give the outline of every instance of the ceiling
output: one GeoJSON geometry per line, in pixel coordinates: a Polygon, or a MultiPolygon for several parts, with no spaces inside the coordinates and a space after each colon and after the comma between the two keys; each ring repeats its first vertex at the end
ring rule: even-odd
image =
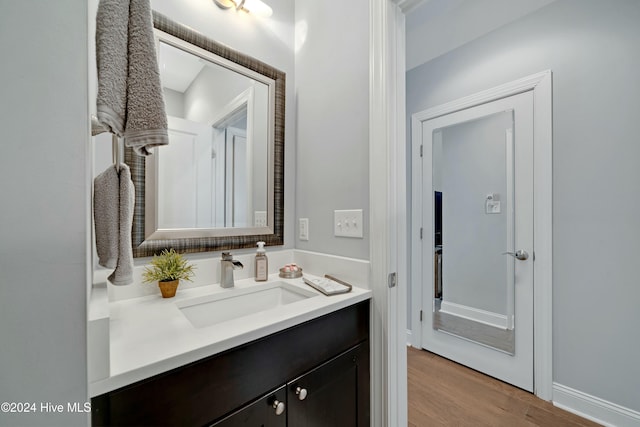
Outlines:
{"type": "Polygon", "coordinates": [[[161,42],[158,55],[159,67],[163,86],[181,93],[184,93],[205,65],[205,61],[196,56],[161,42]]]}

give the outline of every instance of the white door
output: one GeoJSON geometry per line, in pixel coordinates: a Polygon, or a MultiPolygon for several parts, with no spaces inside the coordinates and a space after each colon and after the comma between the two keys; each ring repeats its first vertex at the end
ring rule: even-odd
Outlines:
{"type": "Polygon", "coordinates": [[[526,92],[427,120],[421,122],[422,164],[422,311],[423,315],[422,340],[423,348],[529,391],[533,391],[533,252],[533,92],[526,92]]]}
{"type": "Polygon", "coordinates": [[[157,170],[163,172],[157,174],[157,197],[158,229],[211,227],[211,202],[213,191],[210,186],[211,178],[211,128],[200,123],[168,115],[168,126],[169,144],[156,151],[155,158],[157,170]],[[184,191],[185,188],[196,189],[196,191],[184,191]]]}
{"type": "Polygon", "coordinates": [[[249,218],[249,213],[252,209],[250,197],[251,191],[251,175],[250,150],[247,142],[246,131],[243,129],[232,127],[226,128],[226,138],[225,153],[226,157],[225,168],[225,227],[250,227],[253,223],[249,218]]]}

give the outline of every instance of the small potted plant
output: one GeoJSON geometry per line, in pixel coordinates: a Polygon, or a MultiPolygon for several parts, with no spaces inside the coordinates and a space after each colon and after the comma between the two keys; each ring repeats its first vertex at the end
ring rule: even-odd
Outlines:
{"type": "Polygon", "coordinates": [[[151,267],[145,267],[143,274],[144,283],[148,283],[157,281],[161,291],[163,298],[171,298],[175,295],[180,279],[190,281],[194,274],[193,270],[196,268],[193,265],[188,263],[184,257],[172,248],[169,250],[165,249],[159,256],[154,256],[151,262],[151,267]]]}

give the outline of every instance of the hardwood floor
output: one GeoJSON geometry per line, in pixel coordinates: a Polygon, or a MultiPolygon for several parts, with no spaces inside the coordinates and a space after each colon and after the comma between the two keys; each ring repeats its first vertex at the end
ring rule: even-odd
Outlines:
{"type": "Polygon", "coordinates": [[[496,426],[515,427],[519,426],[564,427],[590,427],[599,425],[553,406],[551,403],[544,401],[529,393],[429,352],[408,347],[408,415],[410,427],[450,426],[496,426]]]}

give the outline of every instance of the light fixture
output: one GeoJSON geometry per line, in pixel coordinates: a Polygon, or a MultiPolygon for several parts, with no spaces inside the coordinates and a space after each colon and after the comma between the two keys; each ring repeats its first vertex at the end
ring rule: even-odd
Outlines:
{"type": "Polygon", "coordinates": [[[223,9],[229,9],[233,8],[237,10],[237,11],[242,10],[259,16],[266,17],[270,17],[273,12],[271,8],[266,4],[260,0],[213,0],[217,6],[223,9]]]}

